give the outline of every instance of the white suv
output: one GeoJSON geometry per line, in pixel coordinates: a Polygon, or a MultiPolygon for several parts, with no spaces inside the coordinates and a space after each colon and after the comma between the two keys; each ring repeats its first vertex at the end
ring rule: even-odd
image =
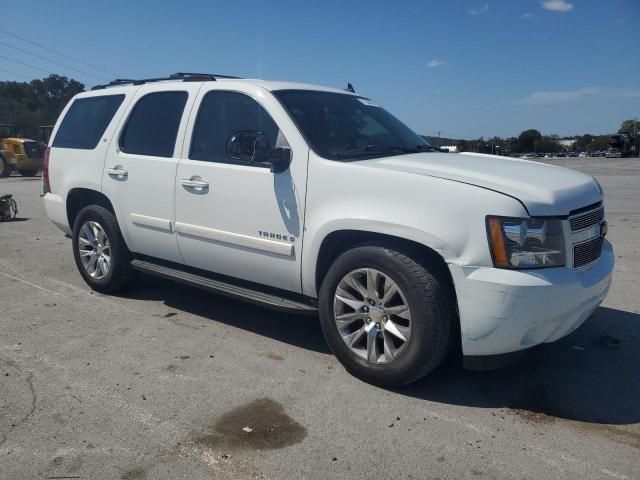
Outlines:
{"type": "Polygon", "coordinates": [[[592,177],[567,169],[512,158],[439,152],[376,103],[353,92],[304,84],[243,79],[203,74],[176,74],[164,79],[120,80],[76,96],[63,111],[53,131],[44,166],[45,207],[50,219],[72,237],[75,260],[84,279],[95,290],[112,293],[129,285],[140,271],[291,312],[318,314],[329,346],[349,372],[372,383],[395,386],[412,382],[436,368],[451,349],[461,349],[467,365],[483,368],[539,344],[554,341],[577,329],[605,298],[615,258],[606,236],[602,190],[592,177]]]}

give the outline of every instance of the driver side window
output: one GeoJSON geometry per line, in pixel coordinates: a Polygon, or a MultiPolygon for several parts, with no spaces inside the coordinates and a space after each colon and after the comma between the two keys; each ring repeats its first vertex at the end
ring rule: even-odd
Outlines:
{"type": "Polygon", "coordinates": [[[213,162],[249,165],[249,162],[236,159],[229,156],[227,146],[229,139],[240,132],[253,131],[262,132],[271,146],[276,146],[283,141],[279,137],[279,129],[273,120],[262,106],[249,96],[238,92],[213,90],[207,93],[202,100],[195,122],[190,146],[189,159],[213,162]]]}

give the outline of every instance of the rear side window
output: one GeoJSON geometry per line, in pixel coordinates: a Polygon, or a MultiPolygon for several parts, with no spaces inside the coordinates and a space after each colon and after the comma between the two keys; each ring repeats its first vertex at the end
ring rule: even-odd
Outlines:
{"type": "Polygon", "coordinates": [[[74,100],[62,122],[51,146],[58,148],[94,149],[126,95],[119,94],[82,98],[74,100]]]}
{"type": "Polygon", "coordinates": [[[191,159],[222,163],[246,164],[228,157],[226,151],[227,143],[230,137],[239,131],[248,130],[260,131],[264,133],[272,146],[278,146],[279,129],[275,123],[263,107],[252,98],[242,93],[226,91],[210,91],[203,98],[194,127],[189,157],[191,159]]]}
{"type": "Polygon", "coordinates": [[[142,155],[162,157],[169,157],[173,156],[179,125],[188,96],[187,92],[181,91],[150,93],[140,99],[135,106],[124,128],[120,138],[120,147],[123,152],[142,155]]]}

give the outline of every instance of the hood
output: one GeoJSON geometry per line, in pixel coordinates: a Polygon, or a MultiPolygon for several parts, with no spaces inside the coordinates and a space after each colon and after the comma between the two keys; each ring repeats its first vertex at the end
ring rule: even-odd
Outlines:
{"type": "Polygon", "coordinates": [[[531,215],[546,216],[568,215],[572,210],[599,202],[602,198],[600,189],[593,177],[576,171],[552,165],[507,157],[470,153],[455,154],[435,152],[430,152],[366,160],[358,163],[376,168],[442,178],[465,183],[496,191],[516,198],[524,204],[531,215]]]}

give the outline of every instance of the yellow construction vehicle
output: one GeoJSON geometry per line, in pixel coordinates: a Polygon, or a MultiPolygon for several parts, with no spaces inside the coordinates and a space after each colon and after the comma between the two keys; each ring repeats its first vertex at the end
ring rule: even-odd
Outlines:
{"type": "Polygon", "coordinates": [[[13,125],[0,124],[0,177],[6,177],[10,175],[12,171],[16,170],[24,176],[36,176],[42,167],[44,150],[41,143],[27,138],[21,138],[18,134],[17,128],[13,125]]]}

